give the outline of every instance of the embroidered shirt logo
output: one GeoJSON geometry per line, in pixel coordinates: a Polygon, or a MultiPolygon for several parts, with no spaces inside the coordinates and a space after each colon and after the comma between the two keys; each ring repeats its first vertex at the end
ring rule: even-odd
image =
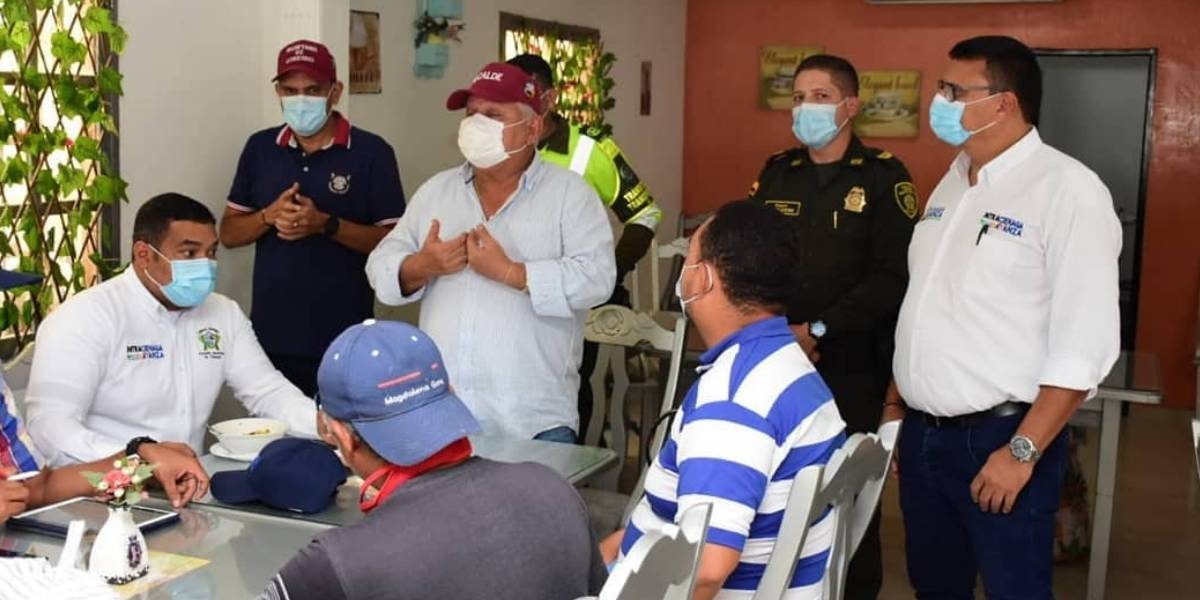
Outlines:
{"type": "Polygon", "coordinates": [[[224,354],[221,348],[221,335],[218,329],[209,327],[198,330],[198,339],[201,344],[201,349],[199,355],[204,358],[218,359],[223,358],[224,354]]]}
{"type": "Polygon", "coordinates": [[[350,189],[350,175],[342,175],[333,173],[330,178],[328,189],[335,194],[346,194],[350,189]]]}
{"type": "Polygon", "coordinates": [[[1021,237],[1023,232],[1023,222],[1019,220],[990,212],[986,212],[980,220],[980,224],[990,229],[997,230],[1015,237],[1021,237]]]}
{"type": "Polygon", "coordinates": [[[165,358],[165,353],[162,345],[158,344],[137,344],[126,346],[126,357],[128,361],[135,361],[165,358]]]}
{"type": "Polygon", "coordinates": [[[932,206],[927,208],[920,221],[933,220],[940,220],[944,213],[945,207],[936,207],[932,206]]]}

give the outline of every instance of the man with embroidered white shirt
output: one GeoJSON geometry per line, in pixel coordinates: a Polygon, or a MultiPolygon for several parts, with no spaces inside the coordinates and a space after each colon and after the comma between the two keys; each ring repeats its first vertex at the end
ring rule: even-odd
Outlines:
{"type": "Polygon", "coordinates": [[[200,453],[208,418],[223,384],[228,383],[249,412],[285,421],[293,435],[314,436],[317,428],[315,405],[272,366],[257,341],[248,319],[235,302],[211,291],[215,285],[217,237],[213,215],[205,206],[186,196],[170,193],[153,197],[140,208],[135,219],[131,263],[123,274],[74,296],[55,309],[39,327],[27,395],[28,428],[34,443],[52,466],[99,460],[140,441],[183,441],[200,453]]]}
{"type": "Polygon", "coordinates": [[[403,217],[369,257],[366,272],[379,301],[393,306],[421,300],[420,325],[442,350],[459,395],[488,432],[570,443],[580,428],[576,400],[586,311],[609,297],[616,281],[612,234],[603,203],[581,177],[562,168],[544,163],[535,152],[541,126],[538,88],[533,78],[515,66],[494,62],[486,66],[467,89],[455,91],[446,102],[449,110],[467,109],[459,130],[459,146],[468,163],[437,174],[418,189],[403,217]]]}
{"type": "Polygon", "coordinates": [[[1015,39],[992,35],[963,41],[950,50],[951,60],[930,109],[930,126],[941,140],[963,149],[933,193],[909,248],[910,281],[896,330],[895,385],[885,403],[885,421],[906,414],[899,447],[900,499],[905,521],[909,576],[919,598],[973,598],[977,574],[981,574],[988,599],[1052,599],[1052,546],[1066,453],[1064,426],[1087,397],[1092,396],[1119,354],[1118,272],[1121,232],[1107,187],[1088,167],[1042,142],[1036,128],[1041,97],[1041,73],[1032,51],[1015,39]]]}

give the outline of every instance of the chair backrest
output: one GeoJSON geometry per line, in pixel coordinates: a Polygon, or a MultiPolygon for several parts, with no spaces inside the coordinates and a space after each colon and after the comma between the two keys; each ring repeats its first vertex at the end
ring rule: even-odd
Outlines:
{"type": "MultiPolygon", "coordinates": [[[[689,238],[685,237],[679,237],[666,244],[651,243],[651,259],[649,263],[651,292],[651,301],[650,312],[654,313],[663,309],[662,298],[666,296],[668,290],[662,285],[662,261],[679,257],[686,257],[688,252],[689,238]]],[[[668,269],[667,273],[671,273],[674,269],[668,269]]]]}
{"type": "Polygon", "coordinates": [[[853,553],[851,536],[855,500],[863,491],[868,481],[887,469],[887,455],[876,434],[855,434],[848,439],[844,446],[835,452],[826,467],[815,466],[800,470],[793,482],[776,542],[754,600],[781,600],[786,593],[812,526],[825,519],[831,520],[822,527],[830,528],[832,540],[823,580],[824,598],[828,600],[840,600],[843,594],[846,571],[853,553]]]}
{"type": "Polygon", "coordinates": [[[13,400],[20,417],[24,419],[25,414],[24,395],[30,378],[34,353],[34,343],[30,343],[15,356],[3,365],[4,380],[13,394],[13,400]]]}
{"type": "Polygon", "coordinates": [[[668,525],[660,531],[648,532],[639,539],[614,569],[599,595],[599,600],[690,600],[708,527],[712,505],[705,503],[692,507],[683,513],[677,525],[668,525]]]}
{"type": "Polygon", "coordinates": [[[900,419],[881,424],[876,436],[885,453],[886,458],[879,472],[867,481],[862,491],[856,499],[850,525],[850,538],[851,544],[849,548],[851,557],[857,551],[879,504],[883,489],[887,481],[891,463],[902,424],[900,419]]]}
{"type": "MultiPolygon", "coordinates": [[[[627,451],[624,410],[625,398],[630,382],[626,367],[624,349],[647,344],[657,351],[670,353],[669,367],[659,417],[671,411],[677,389],[686,333],[686,323],[682,315],[676,317],[671,330],[661,327],[649,314],[637,313],[620,305],[606,305],[590,310],[585,327],[585,339],[599,344],[596,366],[590,380],[595,406],[590,423],[580,425],[585,433],[583,439],[587,445],[598,446],[606,416],[612,425],[612,447],[616,450],[623,466],[627,451]],[[607,396],[605,380],[611,370],[613,381],[612,394],[607,396]]],[[[601,480],[601,487],[615,489],[619,469],[614,469],[601,480]]],[[[659,432],[650,450],[656,452],[661,446],[663,436],[659,432]]]]}

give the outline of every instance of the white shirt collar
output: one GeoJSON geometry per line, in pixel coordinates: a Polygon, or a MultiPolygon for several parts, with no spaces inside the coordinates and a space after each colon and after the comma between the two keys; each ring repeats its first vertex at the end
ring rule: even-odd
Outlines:
{"type": "Polygon", "coordinates": [[[173,321],[177,320],[185,311],[173,311],[166,308],[150,291],[137,275],[133,263],[119,276],[124,282],[130,302],[135,304],[153,316],[173,321]]]}
{"type": "MultiPolygon", "coordinates": [[[[1032,127],[1028,133],[981,168],[978,175],[978,182],[988,184],[993,183],[1020,164],[1044,145],[1036,127],[1032,127]]],[[[960,152],[953,164],[952,168],[964,179],[968,179],[971,162],[970,157],[964,152],[960,152]]]]}

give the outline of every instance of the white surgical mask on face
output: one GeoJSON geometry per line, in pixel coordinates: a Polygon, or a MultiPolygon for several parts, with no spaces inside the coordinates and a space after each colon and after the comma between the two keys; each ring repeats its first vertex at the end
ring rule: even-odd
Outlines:
{"type": "Polygon", "coordinates": [[[506,125],[500,121],[488,117],[480,113],[476,113],[463,119],[460,124],[458,138],[459,149],[468,162],[477,168],[486,169],[501,163],[510,156],[524,149],[527,145],[512,151],[506,150],[503,137],[506,128],[522,124],[529,119],[506,125]]]}
{"type": "Polygon", "coordinates": [[[701,297],[713,289],[713,282],[709,268],[707,263],[696,263],[690,265],[684,264],[681,270],[680,275],[675,284],[675,293],[680,302],[681,308],[686,314],[687,310],[687,305],[701,297]],[[702,291],[686,299],[683,295],[683,280],[684,276],[689,269],[698,269],[702,266],[704,267],[708,282],[707,287],[702,291]]]}

